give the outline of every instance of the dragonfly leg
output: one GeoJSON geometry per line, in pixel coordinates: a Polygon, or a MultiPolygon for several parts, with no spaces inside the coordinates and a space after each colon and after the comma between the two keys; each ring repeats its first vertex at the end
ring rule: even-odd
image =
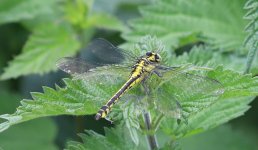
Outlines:
{"type": "Polygon", "coordinates": [[[151,75],[147,76],[142,80],[142,85],[144,89],[145,94],[148,95],[150,94],[150,90],[147,84],[147,80],[150,76],[151,75]]]}
{"type": "Polygon", "coordinates": [[[145,81],[141,83],[143,84],[142,85],[144,89],[145,94],[148,95],[150,94],[150,91],[148,86],[147,85],[146,81],[145,81]]]}
{"type": "Polygon", "coordinates": [[[162,73],[161,73],[157,70],[163,71],[161,70],[165,71],[168,70],[172,70],[177,68],[179,67],[171,67],[159,65],[157,67],[156,65],[156,70],[153,71],[153,74],[154,72],[157,76],[162,77],[162,73]]]}
{"type": "Polygon", "coordinates": [[[156,68],[156,69],[165,70],[172,70],[180,67],[170,67],[161,65],[157,65],[156,68]]]}
{"type": "Polygon", "coordinates": [[[156,70],[154,70],[153,73],[160,77],[162,77],[162,74],[156,70]]]}
{"type": "Polygon", "coordinates": [[[105,117],[105,121],[106,120],[109,122],[111,123],[109,124],[113,124],[112,118],[105,117]]]}

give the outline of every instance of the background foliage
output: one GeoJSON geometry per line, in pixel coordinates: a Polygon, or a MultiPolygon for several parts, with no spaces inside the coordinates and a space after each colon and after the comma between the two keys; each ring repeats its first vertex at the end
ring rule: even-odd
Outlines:
{"type": "Polygon", "coordinates": [[[254,97],[258,95],[257,60],[258,35],[257,30],[258,2],[254,0],[245,1],[215,0],[200,1],[164,0],[157,1],[145,0],[134,0],[129,2],[124,0],[94,0],[58,0],[54,1],[26,0],[2,0],[0,7],[0,74],[0,114],[0,149],[58,149],[62,148],[71,149],[148,149],[146,134],[155,133],[161,149],[240,149],[257,149],[255,141],[257,141],[257,102],[254,97]],[[96,122],[93,117],[99,108],[126,80],[129,72],[125,72],[114,67],[106,68],[101,67],[86,75],[86,80],[72,80],[68,78],[62,79],[64,75],[56,69],[55,62],[60,58],[65,56],[86,55],[86,58],[92,59],[87,52],[83,52],[90,41],[98,37],[106,38],[116,45],[120,44],[131,53],[138,54],[140,50],[161,48],[164,44],[165,48],[162,54],[164,64],[172,66],[181,66],[182,71],[198,73],[220,81],[224,87],[224,93],[216,99],[196,94],[187,94],[187,85],[182,85],[182,78],[175,76],[177,72],[169,72],[164,75],[172,78],[165,82],[172,82],[175,86],[181,84],[182,89],[175,89],[170,85],[160,83],[154,84],[155,76],[151,86],[168,92],[162,95],[160,105],[165,114],[159,121],[161,112],[150,106],[153,123],[157,130],[146,131],[141,114],[142,106],[146,105],[148,97],[143,97],[139,86],[122,99],[123,102],[138,96],[144,101],[139,105],[136,101],[119,103],[114,109],[111,115],[115,121],[113,125],[104,120],[96,122]],[[187,118],[188,124],[184,123],[184,118],[178,117],[182,122],[178,125],[178,120],[168,115],[170,110],[165,107],[171,104],[169,92],[183,93],[179,97],[183,113],[187,118]],[[214,70],[204,70],[189,64],[214,68],[214,70]],[[141,38],[147,35],[156,36],[157,38],[141,38]],[[140,45],[134,46],[140,41],[140,45]]]}

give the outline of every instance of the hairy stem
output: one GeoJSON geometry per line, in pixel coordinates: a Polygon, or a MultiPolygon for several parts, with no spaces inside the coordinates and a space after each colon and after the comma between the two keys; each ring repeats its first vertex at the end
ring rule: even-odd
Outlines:
{"type": "Polygon", "coordinates": [[[148,143],[151,150],[153,150],[158,149],[158,145],[157,140],[155,136],[156,135],[152,133],[151,118],[150,113],[146,111],[144,111],[143,114],[143,116],[146,128],[148,132],[147,137],[148,143]]]}

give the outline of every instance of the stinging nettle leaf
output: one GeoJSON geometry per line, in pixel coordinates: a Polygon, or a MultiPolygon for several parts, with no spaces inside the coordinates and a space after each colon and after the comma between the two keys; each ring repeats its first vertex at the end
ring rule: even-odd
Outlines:
{"type": "Polygon", "coordinates": [[[253,63],[253,62],[256,62],[254,65],[255,65],[256,69],[257,67],[257,61],[255,61],[255,58],[257,58],[258,44],[258,10],[257,12],[258,6],[258,2],[254,0],[248,0],[246,3],[244,8],[247,9],[248,9],[248,11],[244,17],[245,19],[250,20],[248,24],[246,25],[245,30],[248,34],[246,38],[245,37],[244,45],[249,51],[247,56],[247,60],[246,64],[245,73],[249,73],[250,70],[253,63]]]}
{"type": "Polygon", "coordinates": [[[83,141],[83,143],[76,142],[72,141],[68,142],[68,148],[69,150],[74,149],[90,149],[101,150],[105,149],[120,150],[124,150],[131,149],[135,150],[140,149],[148,149],[148,145],[146,144],[145,137],[141,134],[139,145],[135,145],[130,139],[130,134],[127,128],[124,128],[120,126],[115,127],[117,128],[113,128],[111,129],[105,128],[105,136],[99,134],[93,131],[86,131],[87,134],[80,134],[81,137],[83,141]]]}
{"type": "Polygon", "coordinates": [[[87,76],[84,80],[78,80],[64,79],[66,87],[62,88],[58,87],[56,90],[48,87],[43,87],[44,93],[35,92],[31,93],[33,100],[25,99],[21,101],[21,106],[18,107],[16,112],[12,114],[6,114],[0,115],[0,118],[3,118],[5,121],[0,124],[0,131],[3,131],[15,124],[41,117],[49,116],[53,116],[65,114],[70,115],[80,115],[95,114],[98,110],[121,86],[125,81],[119,74],[119,72],[112,72],[112,68],[107,69],[100,69],[96,71],[89,72],[87,76]],[[107,71],[111,71],[109,75],[106,74],[107,71]]]}
{"type": "MultiPolygon", "coordinates": [[[[225,48],[225,50],[234,50],[240,47],[243,40],[245,36],[245,32],[241,32],[246,24],[242,17],[244,15],[244,11],[242,9],[245,0],[236,1],[224,0],[210,0],[208,1],[194,0],[190,2],[181,0],[161,0],[149,6],[140,7],[140,11],[143,17],[132,21],[130,23],[133,29],[123,35],[127,41],[133,42],[137,42],[143,36],[147,34],[154,35],[161,39],[167,47],[175,46],[179,46],[183,39],[193,35],[193,33],[200,33],[208,37],[209,39],[200,39],[210,43],[209,38],[212,39],[212,43],[221,48],[225,48]]],[[[193,40],[187,42],[189,43],[193,43],[198,41],[198,34],[196,34],[197,38],[189,38],[193,40]]]]}
{"type": "Polygon", "coordinates": [[[8,67],[4,69],[4,73],[0,77],[3,81],[5,79],[16,78],[22,75],[35,74],[35,73],[42,74],[56,69],[55,62],[61,57],[74,55],[79,49],[80,44],[76,39],[74,32],[70,28],[59,25],[48,24],[48,25],[41,26],[35,29],[35,30],[25,45],[21,54],[17,56],[10,62],[8,67]]]}
{"type": "Polygon", "coordinates": [[[99,13],[95,13],[90,16],[89,16],[88,20],[83,23],[84,28],[85,27],[89,27],[93,26],[99,28],[114,30],[121,31],[125,31],[126,29],[125,25],[119,20],[113,16],[106,14],[99,13]]]}
{"type": "Polygon", "coordinates": [[[30,19],[32,19],[38,16],[43,14],[46,15],[51,14],[51,12],[53,12],[55,8],[60,1],[60,0],[55,1],[49,0],[44,1],[34,0],[1,0],[0,11],[0,24],[14,22],[30,19]]]}
{"type": "MultiPolygon", "coordinates": [[[[176,138],[180,138],[184,136],[189,135],[195,134],[213,128],[230,120],[234,118],[238,117],[242,115],[250,108],[249,103],[255,98],[253,97],[258,95],[258,78],[256,77],[253,78],[249,75],[244,75],[234,72],[230,70],[223,70],[222,67],[217,67],[214,71],[210,71],[208,74],[209,77],[216,77],[217,80],[221,82],[225,90],[223,94],[218,99],[215,103],[206,108],[202,106],[200,102],[197,101],[192,107],[195,105],[195,107],[202,107],[202,109],[189,115],[188,120],[188,125],[182,123],[177,126],[175,122],[168,118],[164,119],[162,123],[161,127],[167,134],[171,135],[176,138]],[[171,128],[172,125],[175,128],[171,128]]],[[[184,111],[184,106],[182,108],[184,111]]]]}
{"type": "Polygon", "coordinates": [[[212,104],[218,99],[218,96],[222,94],[224,90],[223,85],[220,84],[214,77],[204,76],[193,74],[189,71],[197,71],[197,70],[206,72],[211,70],[210,68],[193,66],[193,65],[188,64],[163,73],[161,80],[161,82],[154,86],[153,95],[155,97],[153,100],[157,111],[164,114],[164,116],[175,118],[187,121],[187,118],[193,113],[210,106],[212,104]]]}

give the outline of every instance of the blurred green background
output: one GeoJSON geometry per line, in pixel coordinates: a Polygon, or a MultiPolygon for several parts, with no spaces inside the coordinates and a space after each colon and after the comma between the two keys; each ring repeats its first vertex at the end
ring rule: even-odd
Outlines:
{"type": "MultiPolygon", "coordinates": [[[[15,70],[24,70],[22,65],[18,65],[9,73],[4,74],[4,70],[12,60],[27,49],[23,47],[37,47],[37,44],[33,45],[28,44],[29,38],[34,35],[35,31],[45,23],[52,22],[62,22],[62,19],[67,20],[82,40],[81,47],[85,47],[89,41],[98,37],[104,38],[117,45],[122,44],[127,40],[123,37],[132,38],[137,36],[132,34],[127,34],[135,22],[140,25],[139,21],[130,21],[136,18],[140,18],[145,11],[141,9],[142,15],[139,10],[142,6],[152,5],[156,1],[152,0],[134,0],[130,1],[122,0],[97,0],[93,1],[73,0],[58,0],[55,2],[35,0],[31,0],[27,1],[23,0],[0,0],[0,72],[4,80],[0,80],[0,114],[13,113],[20,104],[20,100],[31,98],[30,92],[42,92],[42,86],[54,87],[55,84],[62,85],[61,79],[69,76],[55,69],[44,70],[38,74],[36,72],[15,74],[15,70]],[[97,21],[99,16],[90,20],[86,23],[78,23],[86,16],[75,15],[81,11],[88,14],[109,14],[111,18],[105,16],[97,21]],[[87,8],[81,8],[80,5],[87,5],[87,8]],[[60,14],[65,11],[66,15],[60,14]]],[[[63,149],[70,140],[81,141],[76,133],[81,133],[86,129],[91,129],[100,133],[104,133],[103,127],[110,127],[114,126],[107,121],[102,120],[98,122],[94,120],[94,114],[91,116],[66,116],[46,117],[19,124],[14,126],[0,134],[0,149],[12,150],[53,149],[63,149]]],[[[258,103],[257,98],[250,104],[251,108],[245,114],[245,115],[233,120],[226,124],[204,133],[190,137],[187,137],[181,140],[182,145],[182,149],[189,149],[193,150],[202,149],[212,150],[218,149],[223,150],[258,149],[258,103]]],[[[174,41],[173,37],[158,35],[165,41],[171,40],[171,45],[166,46],[175,48],[175,54],[180,55],[184,52],[189,52],[194,45],[206,43],[201,39],[198,32],[193,32],[178,41],[174,41]]],[[[221,44],[224,49],[223,54],[233,53],[244,58],[231,65],[241,70],[243,67],[238,68],[238,63],[244,66],[245,58],[247,51],[242,49],[236,51],[233,44],[229,45],[221,44]]],[[[233,21],[243,18],[232,18],[230,13],[226,13],[235,25],[240,27],[231,27],[241,30],[241,34],[244,30],[244,26],[240,26],[241,23],[233,21]]],[[[226,7],[221,1],[221,8],[218,3],[214,3],[217,12],[223,11],[226,7]]],[[[236,8],[245,13],[243,9],[245,1],[239,1],[240,5],[236,5],[236,0],[231,4],[243,7],[236,8]]],[[[33,59],[39,54],[24,56],[24,57],[33,59]]],[[[179,33],[182,29],[178,28],[173,29],[172,35],[178,29],[179,33]]],[[[72,51],[71,55],[78,54],[79,51],[72,51]]],[[[44,58],[47,62],[48,57],[44,57],[42,64],[44,67],[44,58]]],[[[76,44],[70,48],[78,49],[76,44]]],[[[212,25],[208,22],[206,28],[208,28],[212,25]]],[[[192,12],[198,14],[198,8],[195,8],[196,12],[192,12]]],[[[252,73],[257,73],[257,70],[253,69],[252,73]]],[[[214,39],[218,35],[212,34],[214,39]]],[[[191,1],[186,2],[191,6],[191,1]]],[[[239,13],[235,17],[243,15],[239,13]]],[[[229,8],[229,11],[236,11],[229,8]]],[[[137,26],[133,28],[137,31],[137,26]]],[[[58,53],[53,53],[53,55],[58,55],[58,53]]],[[[47,39],[48,35],[43,36],[47,39]]],[[[65,29],[68,26],[64,24],[65,29]]],[[[240,35],[238,39],[242,40],[240,35]]],[[[235,45],[241,45],[241,42],[235,45]]],[[[181,12],[183,14],[189,12],[181,12]]],[[[224,16],[216,16],[222,18],[224,16]]],[[[247,36],[243,33],[243,37],[247,36]]],[[[193,7],[199,5],[192,5],[193,7]]],[[[246,25],[245,20],[243,24],[246,25]]],[[[23,60],[16,60],[18,62],[23,60]]]]}

